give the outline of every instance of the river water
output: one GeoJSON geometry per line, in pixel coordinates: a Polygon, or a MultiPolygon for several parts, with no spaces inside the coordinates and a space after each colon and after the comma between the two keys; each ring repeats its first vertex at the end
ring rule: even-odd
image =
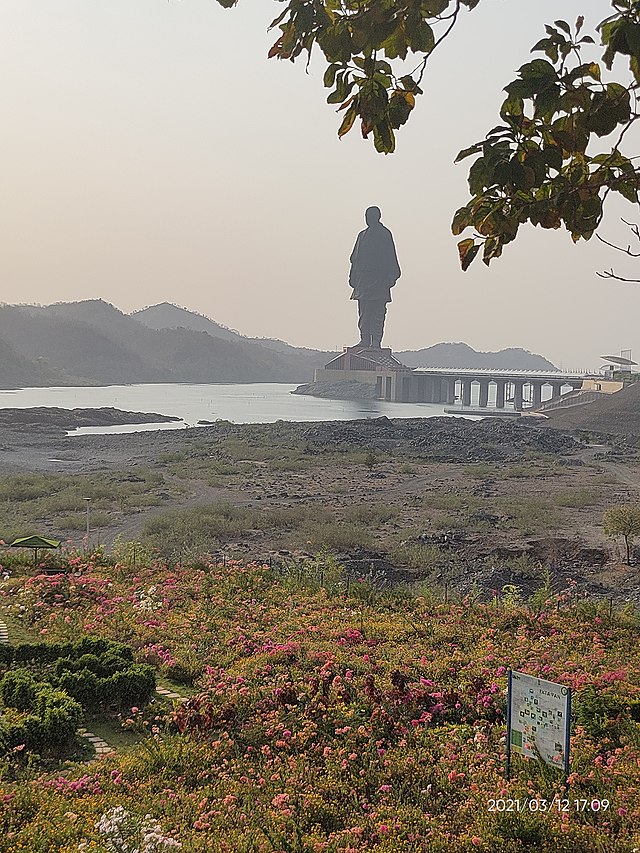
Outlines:
{"type": "Polygon", "coordinates": [[[27,408],[39,406],[67,408],[92,408],[113,407],[129,411],[152,412],[182,418],[179,423],[122,425],[107,427],[84,427],[69,433],[74,435],[116,433],[163,429],[181,429],[196,425],[199,420],[215,421],[219,419],[239,423],[271,423],[279,420],[310,422],[382,417],[407,418],[443,416],[444,406],[437,404],[398,403],[375,400],[361,401],[340,401],[290,394],[296,384],[256,383],[252,384],[150,384],[86,387],[27,388],[0,392],[0,408],[27,408]]]}

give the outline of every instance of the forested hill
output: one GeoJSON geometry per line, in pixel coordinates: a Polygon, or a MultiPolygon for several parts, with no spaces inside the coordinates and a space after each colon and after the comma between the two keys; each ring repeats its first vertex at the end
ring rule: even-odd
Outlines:
{"type": "MultiPolygon", "coordinates": [[[[334,353],[291,346],[279,340],[246,337],[199,314],[165,303],[128,315],[102,299],[44,306],[22,305],[0,305],[0,388],[34,386],[153,383],[235,383],[268,382],[302,383],[313,381],[314,368],[324,366],[334,353]]],[[[428,349],[397,354],[406,364],[457,367],[496,367],[531,369],[555,369],[546,359],[518,349],[492,353],[477,353],[465,344],[439,344],[428,349]]]]}
{"type": "Polygon", "coordinates": [[[465,343],[440,343],[427,348],[414,351],[396,352],[397,357],[407,365],[413,367],[438,367],[518,370],[533,370],[556,371],[557,367],[542,356],[521,348],[509,348],[494,352],[476,351],[465,343]]]}
{"type": "Polygon", "coordinates": [[[3,377],[2,387],[43,386],[59,384],[116,384],[182,382],[190,383],[301,382],[312,380],[314,368],[325,364],[331,354],[286,347],[279,351],[249,339],[226,340],[203,331],[180,328],[152,329],[101,299],[73,303],[60,303],[48,306],[0,306],[0,374],[5,374],[5,362],[16,366],[3,377]]]}

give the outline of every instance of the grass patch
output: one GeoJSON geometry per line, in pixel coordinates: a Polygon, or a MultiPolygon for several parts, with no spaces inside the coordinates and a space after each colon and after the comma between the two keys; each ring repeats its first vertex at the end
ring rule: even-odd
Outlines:
{"type": "Polygon", "coordinates": [[[450,554],[441,550],[436,545],[413,543],[404,544],[393,547],[389,553],[390,558],[395,562],[413,569],[421,569],[430,571],[450,564],[452,559],[450,554]]]}
{"type": "Polygon", "coordinates": [[[496,477],[496,467],[485,463],[477,463],[479,464],[467,465],[463,468],[464,473],[471,477],[479,479],[490,479],[496,477]]]}
{"type": "Polygon", "coordinates": [[[550,530],[556,529],[561,526],[561,519],[557,507],[545,498],[533,497],[514,501],[503,502],[503,515],[508,516],[508,520],[505,524],[507,528],[517,529],[522,535],[533,535],[542,534],[550,530]]]}
{"type": "Polygon", "coordinates": [[[585,508],[597,505],[601,503],[604,497],[601,490],[586,488],[568,490],[557,493],[553,499],[557,506],[572,508],[585,508]]]}
{"type": "Polygon", "coordinates": [[[422,501],[422,506],[426,508],[449,511],[454,510],[461,510],[468,507],[469,503],[469,496],[451,493],[436,493],[424,495],[422,501]]]}
{"type": "Polygon", "coordinates": [[[399,508],[388,504],[363,503],[358,505],[351,507],[345,511],[344,518],[348,523],[365,525],[370,526],[375,526],[383,524],[395,518],[399,515],[399,508]]]}
{"type": "MultiPolygon", "coordinates": [[[[57,518],[57,526],[64,531],[71,530],[84,530],[86,527],[86,513],[75,513],[65,516],[61,516],[57,518]]],[[[114,519],[106,512],[97,511],[99,512],[90,512],[89,517],[90,525],[90,529],[103,528],[107,527],[114,523],[114,519]]]]}
{"type": "Polygon", "coordinates": [[[122,471],[106,476],[102,474],[73,475],[51,474],[0,475],[0,507],[2,511],[2,527],[0,535],[5,541],[33,532],[53,536],[60,530],[82,530],[86,524],[86,498],[90,499],[90,524],[92,528],[106,527],[111,523],[110,512],[126,513],[142,507],[153,506],[161,502],[160,491],[174,493],[177,488],[165,482],[163,475],[156,470],[137,469],[133,471],[122,471]]]}
{"type": "Polygon", "coordinates": [[[122,750],[133,746],[143,740],[144,736],[136,732],[122,729],[119,720],[106,718],[101,716],[86,716],[83,725],[87,730],[100,737],[111,746],[118,750],[122,750]]]}

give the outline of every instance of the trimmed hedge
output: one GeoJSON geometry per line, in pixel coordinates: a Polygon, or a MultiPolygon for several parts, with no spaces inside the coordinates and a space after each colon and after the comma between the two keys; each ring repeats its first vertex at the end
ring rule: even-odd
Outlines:
{"type": "Polygon", "coordinates": [[[39,684],[30,713],[15,722],[9,723],[0,721],[0,751],[6,752],[23,744],[28,751],[53,756],[60,756],[67,752],[83,716],[82,706],[63,691],[52,688],[49,684],[39,684]]]}
{"type": "Polygon", "coordinates": [[[155,669],[147,664],[134,663],[132,649],[126,645],[99,638],[88,637],[74,643],[0,645],[0,673],[5,670],[0,680],[0,700],[3,705],[22,713],[15,722],[0,719],[0,754],[22,744],[29,750],[51,755],[62,755],[69,746],[85,711],[97,711],[116,706],[121,710],[137,705],[142,707],[151,699],[156,687],[155,669]]]}
{"type": "Polygon", "coordinates": [[[15,645],[5,644],[0,644],[0,664],[8,664],[24,662],[41,663],[48,663],[53,662],[60,658],[79,658],[85,655],[92,655],[98,657],[107,653],[113,655],[126,661],[133,662],[133,652],[129,646],[102,638],[86,637],[74,643],[24,643],[15,645]]]}

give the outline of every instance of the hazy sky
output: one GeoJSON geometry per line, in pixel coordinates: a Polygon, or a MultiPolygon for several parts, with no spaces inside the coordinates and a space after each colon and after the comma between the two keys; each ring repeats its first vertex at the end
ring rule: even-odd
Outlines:
{"type": "MultiPolygon", "coordinates": [[[[399,133],[396,154],[381,156],[355,132],[338,142],[336,109],[326,104],[320,62],[305,75],[304,65],[265,59],[276,35],[265,28],[282,6],[270,0],[241,0],[235,9],[225,10],[210,0],[0,0],[3,48],[0,53],[1,109],[0,299],[5,302],[51,302],[103,297],[126,312],[162,301],[176,302],[251,336],[278,337],[297,345],[333,349],[357,341],[356,303],[349,300],[348,259],[367,206],[377,204],[394,235],[403,273],[389,310],[385,344],[399,350],[461,339],[480,350],[519,345],[542,353],[566,368],[596,366],[600,355],[631,347],[640,361],[640,285],[602,281],[594,271],[615,265],[619,272],[640,278],[640,267],[594,240],[574,246],[567,232],[524,228],[518,241],[487,269],[479,261],[463,275],[449,225],[455,209],[467,201],[466,164],[453,166],[455,154],[497,124],[502,90],[558,13],[571,22],[582,12],[594,24],[608,14],[608,0],[483,0],[460,24],[432,61],[414,116],[399,133]]],[[[611,205],[602,235],[626,241],[619,215],[634,216],[626,205],[611,205]]]]}

